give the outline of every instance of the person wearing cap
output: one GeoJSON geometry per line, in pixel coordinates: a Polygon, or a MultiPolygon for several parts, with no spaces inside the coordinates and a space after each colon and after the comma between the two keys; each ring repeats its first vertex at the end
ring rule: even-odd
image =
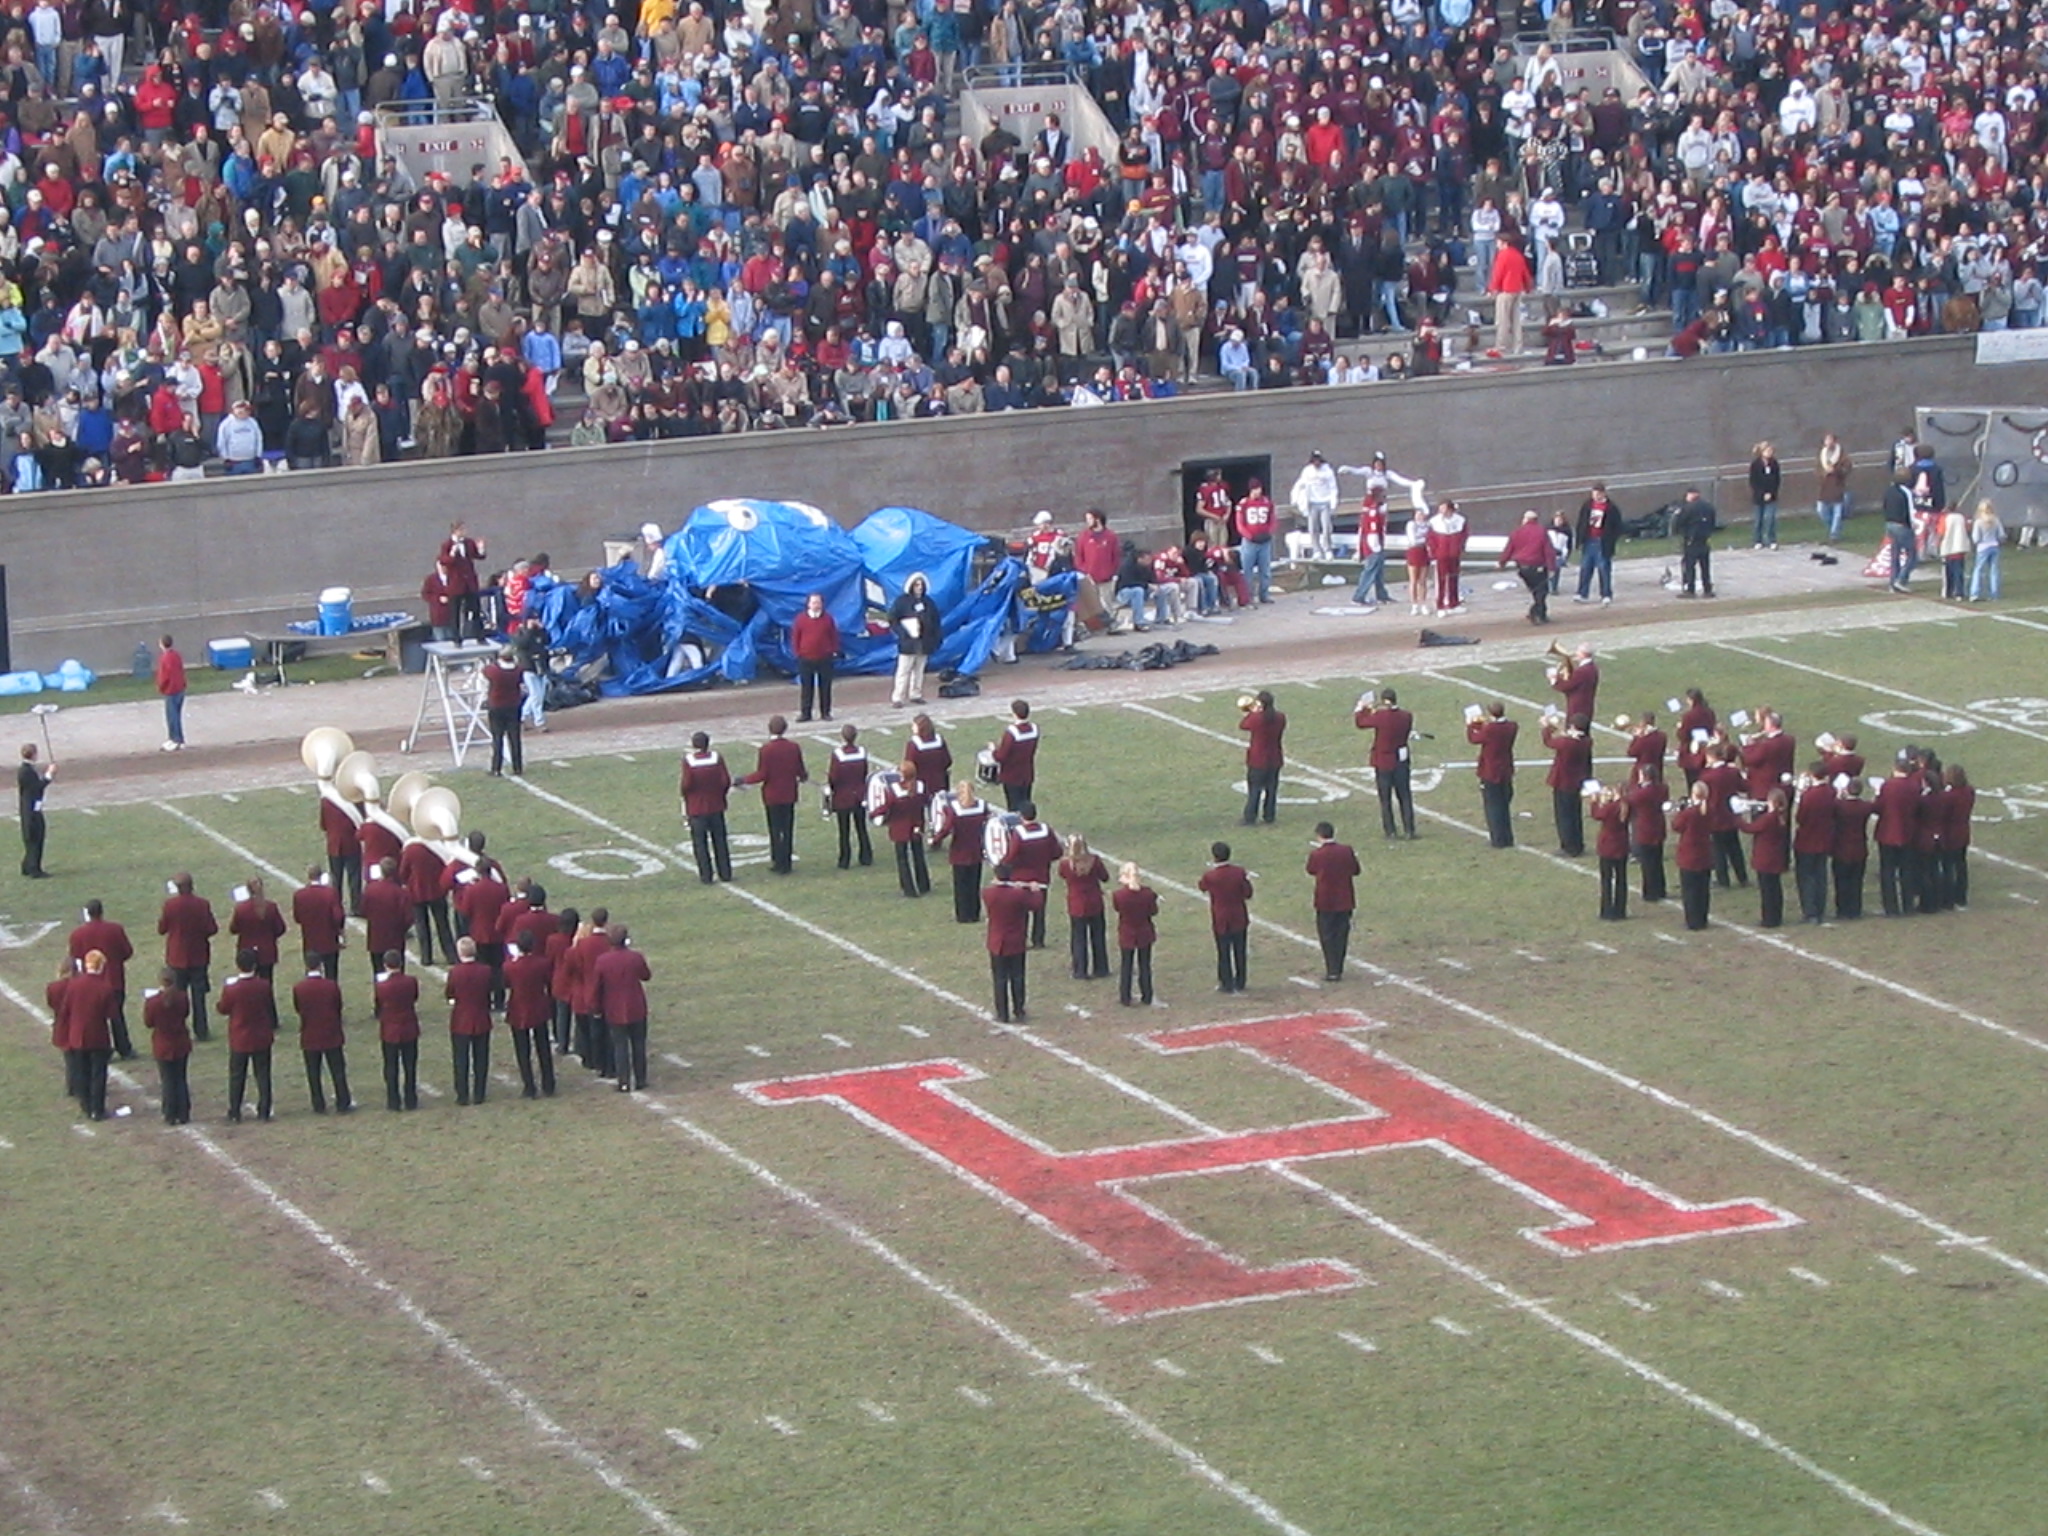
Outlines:
{"type": "Polygon", "coordinates": [[[1311,558],[1331,559],[1334,554],[1334,515],[1339,496],[1335,472],[1320,450],[1314,450],[1297,477],[1290,494],[1292,504],[1305,520],[1311,558]]]}

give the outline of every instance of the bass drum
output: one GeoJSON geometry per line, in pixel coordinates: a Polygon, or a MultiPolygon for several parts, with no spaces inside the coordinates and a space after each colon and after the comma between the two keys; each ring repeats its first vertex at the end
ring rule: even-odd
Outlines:
{"type": "Polygon", "coordinates": [[[927,806],[926,817],[926,829],[928,838],[935,839],[945,834],[950,827],[957,797],[954,791],[949,789],[940,791],[932,797],[927,806]]]}
{"type": "Polygon", "coordinates": [[[882,816],[888,803],[890,788],[902,782],[901,771],[895,768],[881,768],[870,774],[865,791],[865,809],[869,818],[878,818],[882,816]]]}
{"type": "Polygon", "coordinates": [[[991,869],[1004,867],[1010,863],[1018,844],[1017,831],[1023,819],[1018,813],[1005,811],[993,814],[986,821],[984,835],[984,856],[991,869]]]}

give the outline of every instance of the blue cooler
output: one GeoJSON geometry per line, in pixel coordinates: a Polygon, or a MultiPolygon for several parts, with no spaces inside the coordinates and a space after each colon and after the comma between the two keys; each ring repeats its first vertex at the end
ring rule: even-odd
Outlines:
{"type": "Polygon", "coordinates": [[[323,636],[347,635],[351,630],[353,621],[352,588],[333,587],[320,592],[318,600],[317,633],[323,636]]]}
{"type": "Polygon", "coordinates": [[[253,666],[253,645],[246,637],[208,641],[207,648],[209,662],[213,668],[221,670],[244,670],[253,666]]]}

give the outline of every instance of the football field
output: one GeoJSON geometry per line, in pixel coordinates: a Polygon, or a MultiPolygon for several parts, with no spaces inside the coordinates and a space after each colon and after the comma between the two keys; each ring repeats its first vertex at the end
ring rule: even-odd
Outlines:
{"type": "MultiPolygon", "coordinates": [[[[1022,1023],[994,1022],[982,930],[954,924],[941,862],[930,899],[903,900],[879,829],[873,868],[835,869],[831,829],[804,797],[794,875],[770,874],[758,804],[735,793],[736,882],[700,885],[675,803],[675,751],[728,694],[680,702],[671,742],[560,758],[530,738],[527,782],[443,773],[510,873],[544,881],[553,908],[609,906],[654,968],[651,1087],[625,1096],[567,1061],[557,1098],[522,1102],[502,1027],[489,1103],[456,1108],[438,975],[423,980],[420,1113],[385,1113],[359,930],[344,961],[357,1115],[312,1116],[291,1027],[279,1037],[277,1121],[226,1125],[223,1035],[195,1049],[191,1127],[162,1125],[146,1056],[115,1090],[128,1116],[89,1126],[63,1097],[42,996],[82,902],[97,895],[134,936],[129,1019],[155,969],[162,880],[188,869],[225,920],[230,888],[258,872],[282,900],[321,852],[311,783],[53,811],[49,882],[15,888],[0,936],[0,1290],[13,1304],[0,1377],[0,1529],[882,1536],[1018,1533],[1923,1533],[2011,1536],[2047,1503],[2048,1152],[2039,1133],[2048,1069],[2040,952],[2048,884],[2048,608],[1979,611],[1869,599],[1772,618],[1640,625],[1602,641],[1602,719],[1700,687],[1722,712],[1776,706],[1799,741],[1852,730],[1877,774],[1909,740],[1965,765],[1979,792],[1968,911],[1762,931],[1753,890],[1716,891],[1711,929],[1686,933],[1674,899],[1599,923],[1594,861],[1558,855],[1538,733],[1545,636],[1356,666],[1304,657],[1272,685],[1290,720],[1278,823],[1241,828],[1243,757],[1232,657],[1040,699],[1039,806],[1111,861],[1136,860],[1161,897],[1156,1005],[1120,1009],[1113,981],[1072,981],[1057,890],[1022,1023]],[[1395,686],[1417,720],[1418,841],[1384,841],[1353,703],[1363,687],[1395,686]],[[1365,865],[1346,979],[1324,983],[1303,859],[1325,817],[1365,865]],[[1487,847],[1462,711],[1498,697],[1522,723],[1515,850],[1487,847]],[[1200,877],[1218,836],[1256,876],[1248,993],[1219,996],[1200,877]]],[[[933,708],[961,764],[995,733],[1012,681],[998,674],[984,698],[933,708]]],[[[901,747],[903,713],[853,712],[879,762],[901,747]]],[[[1602,727],[1596,772],[1622,778],[1621,736],[1602,727]]],[[[752,745],[720,741],[738,773],[752,745]]]]}

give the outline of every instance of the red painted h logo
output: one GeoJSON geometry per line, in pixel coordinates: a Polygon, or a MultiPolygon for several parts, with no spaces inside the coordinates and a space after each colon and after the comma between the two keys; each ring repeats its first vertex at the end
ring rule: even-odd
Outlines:
{"type": "Polygon", "coordinates": [[[1517,1191],[1555,1219],[1523,1230],[1528,1239],[1559,1253],[1580,1254],[1795,1223],[1799,1219],[1765,1204],[1743,1200],[1698,1206],[1671,1196],[1494,1108],[1366,1047],[1346,1033],[1377,1026],[1356,1014],[1332,1012],[1162,1032],[1144,1040],[1166,1054],[1227,1046],[1314,1081],[1359,1105],[1356,1115],[1292,1126],[1067,1153],[1056,1152],[961,1099],[949,1085],[977,1080],[982,1073],[956,1060],[935,1060],[740,1086],[751,1099],[768,1105],[823,1098],[926,1155],[1129,1279],[1085,1297],[1115,1322],[1267,1298],[1345,1289],[1361,1283],[1357,1269],[1341,1260],[1315,1259],[1258,1269],[1170,1220],[1128,1191],[1142,1181],[1272,1166],[1407,1147],[1433,1147],[1517,1191]]]}

